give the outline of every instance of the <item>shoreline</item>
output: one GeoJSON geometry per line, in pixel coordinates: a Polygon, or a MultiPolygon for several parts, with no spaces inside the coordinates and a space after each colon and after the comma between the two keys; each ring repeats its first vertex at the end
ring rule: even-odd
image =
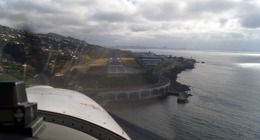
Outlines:
{"type": "MultiPolygon", "coordinates": [[[[170,93],[168,92],[171,91],[177,93],[185,93],[187,98],[186,99],[190,96],[186,93],[189,91],[190,91],[190,86],[183,84],[177,81],[178,75],[179,74],[184,71],[195,68],[196,60],[192,59],[193,60],[188,63],[184,62],[175,63],[171,63],[167,65],[169,66],[168,68],[170,69],[164,68],[163,70],[159,70],[159,73],[163,73],[162,74],[158,76],[161,78],[166,78],[170,80],[170,82],[169,91],[165,92],[167,93],[159,96],[148,98],[132,100],[122,100],[112,101],[105,104],[104,107],[108,109],[113,108],[117,108],[120,104],[121,108],[123,106],[127,106],[135,104],[136,105],[142,105],[160,101],[166,99],[169,95],[175,95],[170,93]]],[[[179,94],[176,94],[175,96],[179,97],[179,94]]]]}
{"type": "Polygon", "coordinates": [[[193,69],[196,67],[182,67],[184,68],[176,69],[172,69],[171,72],[167,73],[165,73],[165,75],[171,77],[170,79],[169,77],[169,79],[171,83],[170,90],[177,92],[186,92],[190,91],[190,86],[188,85],[183,84],[177,81],[178,75],[184,71],[191,69],[193,69]]]}
{"type": "Polygon", "coordinates": [[[180,57],[177,59],[178,60],[171,63],[167,65],[162,74],[162,76],[169,79],[171,84],[169,90],[174,91],[172,92],[177,92],[184,93],[190,91],[190,86],[183,84],[177,81],[178,75],[182,72],[188,70],[194,69],[197,62],[195,59],[186,59],[182,57],[180,57]]]}
{"type": "MultiPolygon", "coordinates": [[[[156,65],[151,68],[146,70],[148,72],[152,75],[157,79],[158,79],[157,83],[143,87],[137,86],[133,88],[127,88],[122,90],[122,88],[118,87],[115,89],[119,89],[114,91],[114,88],[106,88],[104,87],[100,88],[101,84],[100,79],[100,75],[95,76],[99,80],[91,78],[89,79],[95,82],[93,83],[98,83],[99,85],[96,84],[96,87],[92,88],[85,87],[86,82],[79,82],[77,77],[89,76],[77,71],[73,71],[64,75],[64,76],[55,78],[56,80],[62,78],[58,81],[68,81],[68,79],[73,78],[67,84],[67,86],[73,89],[81,92],[90,97],[96,101],[104,106],[115,106],[119,104],[131,104],[139,102],[144,102],[145,100],[158,99],[163,99],[170,95],[175,95],[169,92],[181,93],[185,93],[190,91],[190,87],[181,83],[177,82],[178,74],[186,70],[195,68],[196,60],[187,58],[180,57],[164,56],[159,56],[162,60],[161,64],[156,65]],[[63,78],[65,80],[60,80],[63,78]]],[[[125,80],[129,80],[128,76],[125,80]]],[[[154,59],[150,57],[151,61],[154,59]]],[[[132,81],[134,81],[131,75],[132,81]]],[[[151,55],[150,51],[148,54],[151,55]]],[[[118,80],[117,78],[113,80],[118,80]]],[[[177,96],[180,94],[176,94],[177,96]]],[[[91,84],[91,82],[88,83],[91,84]]]]}

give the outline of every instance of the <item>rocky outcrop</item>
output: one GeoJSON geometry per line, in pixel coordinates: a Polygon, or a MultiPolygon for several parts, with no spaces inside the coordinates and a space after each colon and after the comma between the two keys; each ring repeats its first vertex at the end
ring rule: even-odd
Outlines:
{"type": "Polygon", "coordinates": [[[182,84],[178,82],[177,81],[177,75],[183,71],[188,70],[186,69],[191,69],[195,68],[195,66],[196,60],[192,59],[187,59],[179,58],[179,59],[178,63],[175,63],[174,66],[172,66],[170,70],[164,71],[163,75],[169,79],[171,83],[170,88],[170,90],[177,92],[185,92],[190,90],[189,86],[182,84]]]}
{"type": "Polygon", "coordinates": [[[189,91],[190,91],[190,87],[187,85],[182,84],[178,82],[177,81],[178,74],[188,69],[192,69],[195,68],[196,60],[192,59],[185,59],[181,57],[176,59],[174,59],[176,60],[171,62],[173,63],[168,64],[168,66],[164,70],[162,75],[170,80],[170,86],[169,91],[170,91],[168,95],[171,95],[178,96],[177,102],[180,103],[187,103],[188,101],[188,97],[192,95],[186,93],[189,91]]]}

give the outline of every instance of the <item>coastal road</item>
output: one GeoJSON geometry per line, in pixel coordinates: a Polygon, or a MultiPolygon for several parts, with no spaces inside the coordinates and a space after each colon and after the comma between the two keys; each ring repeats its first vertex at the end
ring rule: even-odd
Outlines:
{"type": "Polygon", "coordinates": [[[127,71],[123,64],[122,63],[121,59],[120,58],[116,52],[115,50],[111,50],[111,54],[109,59],[107,73],[109,74],[113,74],[117,73],[118,74],[123,73],[127,73],[127,71]]]}

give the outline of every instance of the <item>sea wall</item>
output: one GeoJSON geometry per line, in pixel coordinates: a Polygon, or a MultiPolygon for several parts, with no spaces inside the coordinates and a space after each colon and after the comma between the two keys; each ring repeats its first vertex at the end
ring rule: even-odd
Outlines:
{"type": "Polygon", "coordinates": [[[166,96],[169,90],[170,85],[170,81],[168,80],[169,81],[164,81],[166,82],[157,86],[146,88],[142,88],[131,90],[125,90],[113,91],[101,92],[97,94],[95,98],[97,98],[101,104],[105,104],[109,102],[122,101],[133,101],[146,99],[158,97],[166,96]]]}

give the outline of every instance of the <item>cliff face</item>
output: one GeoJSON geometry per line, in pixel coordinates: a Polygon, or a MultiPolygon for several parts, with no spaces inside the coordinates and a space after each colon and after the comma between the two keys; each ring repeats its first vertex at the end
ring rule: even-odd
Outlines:
{"type": "Polygon", "coordinates": [[[181,84],[182,83],[177,82],[177,75],[183,71],[188,70],[186,69],[191,69],[195,68],[195,66],[196,60],[192,59],[185,59],[181,57],[182,58],[178,58],[176,62],[175,60],[173,64],[172,62],[170,69],[167,70],[163,72],[163,76],[166,77],[170,80],[171,84],[170,86],[170,90],[178,92],[185,92],[190,90],[189,86],[181,84]]]}

